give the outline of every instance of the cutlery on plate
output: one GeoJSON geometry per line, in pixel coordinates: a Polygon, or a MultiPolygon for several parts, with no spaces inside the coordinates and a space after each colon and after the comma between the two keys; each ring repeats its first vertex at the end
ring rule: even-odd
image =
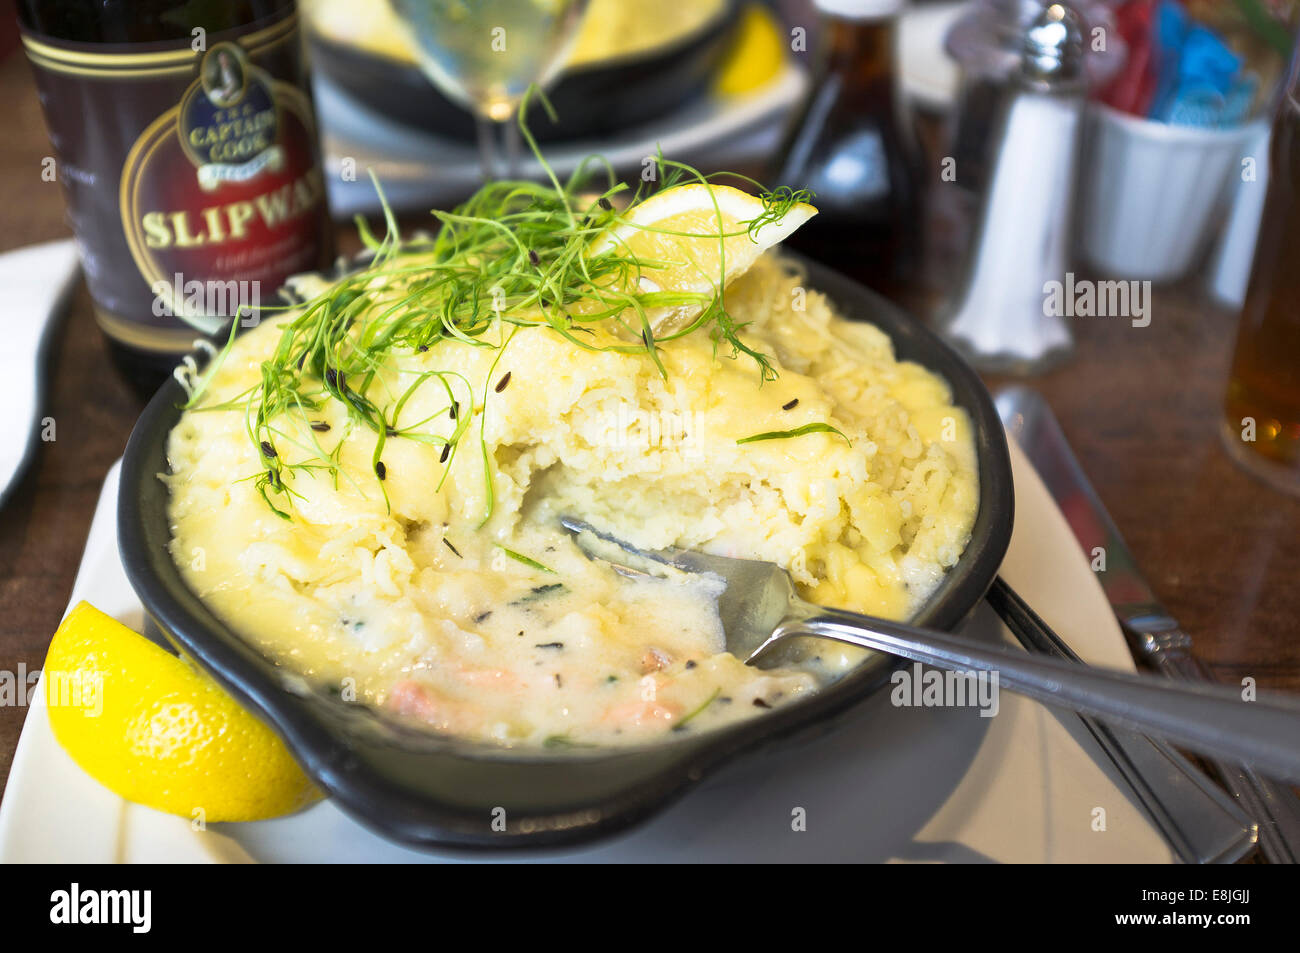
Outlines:
{"type": "MultiPolygon", "coordinates": [[[[1180,859],[1192,864],[1233,863],[1245,856],[1257,843],[1257,826],[1213,781],[1166,743],[1135,732],[1114,728],[1082,714],[1079,718],[1128,783],[1132,791],[1180,859]]],[[[994,580],[986,598],[1010,630],[1026,649],[1084,664],[1082,660],[1000,576],[994,580]]]]}
{"type": "Polygon", "coordinates": [[[1161,737],[1198,753],[1254,764],[1280,777],[1300,783],[1300,701],[1271,693],[1247,704],[1233,689],[1207,684],[1178,684],[975,643],[951,634],[806,602],[796,594],[789,574],[774,563],[714,556],[682,549],[643,551],[580,520],[565,516],[560,519],[589,557],[604,560],[626,575],[652,575],[647,565],[657,563],[690,573],[707,573],[721,578],[727,584],[717,601],[728,652],[749,663],[794,636],[828,638],[958,672],[996,672],[999,686],[1042,702],[1161,737]],[[622,551],[629,561],[616,561],[600,541],[622,551]]]}
{"type": "MultiPolygon", "coordinates": [[[[1094,553],[1099,546],[1106,554],[1106,571],[1097,575],[1135,654],[1149,663],[1158,672],[1178,682],[1199,683],[1214,681],[1207,671],[1191,653],[1191,639],[1161,605],[1137,568],[1134,558],[1075,457],[1048,405],[1037,392],[1023,386],[1001,390],[995,401],[1003,422],[1039,473],[1085,553],[1094,553]]],[[[1300,861],[1300,802],[1292,791],[1230,757],[1211,764],[1215,772],[1248,815],[1258,823],[1260,850],[1271,863],[1295,863],[1300,861]]]]}

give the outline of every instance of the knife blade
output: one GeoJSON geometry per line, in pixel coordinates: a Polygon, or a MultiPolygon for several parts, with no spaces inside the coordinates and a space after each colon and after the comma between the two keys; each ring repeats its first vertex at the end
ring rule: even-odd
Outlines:
{"type": "MultiPolygon", "coordinates": [[[[1083,552],[1098,570],[1096,575],[1135,653],[1163,675],[1180,680],[1213,680],[1209,673],[1191,654],[1191,639],[1164,608],[1141,573],[1120,532],[1085,475],[1049,406],[1037,392],[1025,387],[1008,387],[999,393],[995,402],[1004,424],[1035,467],[1067,521],[1083,552]]],[[[1214,763],[1212,767],[1232,796],[1259,826],[1260,851],[1272,863],[1300,862],[1300,801],[1289,788],[1262,777],[1243,765],[1214,763]]]]}

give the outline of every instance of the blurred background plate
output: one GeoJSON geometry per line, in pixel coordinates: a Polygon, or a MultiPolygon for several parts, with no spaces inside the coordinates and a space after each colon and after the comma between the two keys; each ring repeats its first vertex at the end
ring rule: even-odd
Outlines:
{"type": "MultiPolygon", "coordinates": [[[[558,117],[554,124],[536,109],[531,130],[539,141],[548,142],[616,136],[622,131],[677,110],[705,94],[732,46],[742,22],[743,0],[708,0],[684,5],[667,17],[660,0],[593,0],[565,69],[548,94],[558,117]]],[[[386,0],[316,0],[308,6],[313,69],[356,103],[378,116],[445,138],[474,141],[474,123],[469,113],[442,94],[418,66],[413,46],[386,0]]]]}
{"type": "MultiPolygon", "coordinates": [[[[429,133],[377,115],[318,69],[313,82],[321,126],[330,204],[336,218],[378,211],[378,198],[365,170],[372,169],[380,180],[391,205],[398,210],[425,210],[457,203],[481,183],[481,164],[473,138],[452,138],[429,133]]],[[[657,119],[598,138],[549,143],[546,158],[560,176],[565,176],[593,152],[602,155],[622,172],[638,170],[646,156],[654,156],[657,150],[707,169],[745,169],[765,159],[777,148],[785,115],[799,103],[807,87],[807,75],[799,66],[786,62],[769,82],[750,92],[731,95],[712,93],[700,96],[657,119]]],[[[541,168],[528,159],[521,170],[525,176],[541,176],[541,168]]],[[[430,96],[434,89],[425,82],[430,96]]]]}
{"type": "Polygon", "coordinates": [[[940,0],[906,7],[898,21],[898,76],[902,95],[919,109],[939,113],[952,107],[960,80],[960,68],[944,49],[944,40],[953,25],[967,9],[966,0],[940,0]]]}
{"type": "MultiPolygon", "coordinates": [[[[587,19],[607,25],[579,41],[577,64],[566,71],[549,94],[560,120],[554,125],[539,109],[532,112],[531,126],[557,173],[565,175],[590,153],[602,153],[623,174],[636,171],[658,149],[703,168],[761,172],[778,149],[786,123],[808,90],[810,52],[794,52],[774,8],[749,0],[719,0],[687,5],[693,13],[665,35],[661,6],[652,22],[661,44],[630,53],[600,39],[646,5],[646,0],[621,0],[621,16],[587,19]],[[612,47],[613,55],[602,59],[581,47],[612,47]]],[[[380,205],[366,170],[377,173],[390,203],[400,211],[424,211],[457,203],[481,183],[481,168],[471,116],[445,98],[419,70],[403,37],[393,34],[384,0],[318,0],[309,6],[316,104],[321,125],[331,206],[336,217],[378,213],[380,205]]],[[[942,49],[943,36],[965,4],[940,1],[907,9],[900,20],[899,49],[902,94],[921,108],[940,109],[951,103],[957,71],[942,49]]],[[[528,161],[524,174],[540,176],[540,167],[528,161]]]]}

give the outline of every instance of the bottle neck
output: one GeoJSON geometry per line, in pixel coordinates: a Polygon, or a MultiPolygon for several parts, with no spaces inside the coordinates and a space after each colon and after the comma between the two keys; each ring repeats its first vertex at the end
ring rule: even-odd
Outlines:
{"type": "Polygon", "coordinates": [[[202,28],[210,35],[244,27],[264,19],[281,17],[295,9],[297,0],[223,0],[219,3],[190,0],[16,0],[19,23],[25,31],[41,36],[73,42],[123,44],[192,41],[194,28],[202,28]]]}
{"type": "Polygon", "coordinates": [[[838,74],[852,87],[863,87],[893,78],[895,69],[896,20],[892,18],[865,20],[851,20],[832,16],[826,20],[824,45],[825,51],[824,67],[827,72],[838,74]]]}

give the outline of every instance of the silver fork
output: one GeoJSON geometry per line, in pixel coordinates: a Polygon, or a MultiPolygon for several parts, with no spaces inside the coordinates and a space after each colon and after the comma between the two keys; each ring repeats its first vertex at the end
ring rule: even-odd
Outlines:
{"type": "Polygon", "coordinates": [[[648,575],[644,561],[719,577],[727,583],[717,602],[728,651],[748,664],[787,639],[798,636],[823,637],[958,672],[996,672],[999,686],[1042,702],[1162,738],[1198,753],[1255,765],[1282,779],[1300,784],[1300,701],[1277,693],[1261,694],[1255,702],[1243,702],[1234,689],[1208,684],[1179,684],[1001,648],[981,646],[948,633],[808,603],[797,595],[788,572],[771,563],[714,556],[686,550],[643,551],[578,519],[564,515],[561,522],[588,556],[606,561],[626,575],[648,575]],[[644,562],[642,566],[610,559],[593,536],[644,562]]]}

